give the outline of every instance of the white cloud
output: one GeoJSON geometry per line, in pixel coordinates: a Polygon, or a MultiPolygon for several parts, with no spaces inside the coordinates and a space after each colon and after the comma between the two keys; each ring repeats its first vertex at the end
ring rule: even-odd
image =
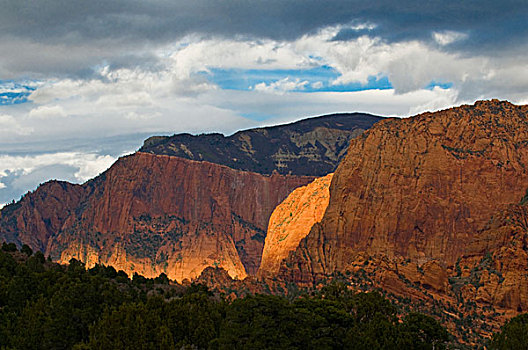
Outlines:
{"type": "Polygon", "coordinates": [[[174,75],[180,79],[189,77],[195,72],[206,71],[210,68],[216,68],[225,69],[229,68],[244,69],[292,69],[313,67],[318,62],[313,58],[300,54],[294,50],[293,43],[268,40],[240,40],[218,39],[198,40],[189,36],[183,42],[189,41],[184,45],[178,42],[177,49],[169,57],[174,75]]]}
{"type": "Polygon", "coordinates": [[[298,40],[294,44],[296,50],[305,55],[321,57],[325,64],[336,69],[342,75],[333,82],[337,85],[358,82],[365,84],[370,77],[377,77],[388,76],[397,93],[403,93],[421,89],[425,87],[432,81],[443,81],[458,84],[468,79],[481,79],[486,75],[488,67],[488,59],[484,57],[464,57],[460,55],[441,51],[422,42],[416,41],[411,41],[395,43],[387,43],[375,37],[362,36],[354,40],[344,42],[330,40],[338,31],[338,27],[333,30],[329,29],[314,35],[307,35],[298,40]]]}
{"type": "Polygon", "coordinates": [[[127,119],[132,120],[147,120],[159,117],[161,116],[161,114],[157,112],[152,114],[140,114],[133,111],[129,112],[125,115],[126,120],[127,119]]]}
{"type": "Polygon", "coordinates": [[[78,183],[82,183],[96,176],[110,167],[112,163],[117,159],[113,156],[101,154],[76,152],[61,152],[57,153],[52,153],[33,155],[18,156],[10,155],[0,155],[0,202],[9,202],[14,199],[18,199],[23,193],[34,190],[40,184],[52,179],[63,180],[78,183]]]}
{"type": "Polygon", "coordinates": [[[88,154],[84,154],[76,152],[64,152],[62,153],[44,154],[40,155],[20,156],[0,155],[0,179],[8,176],[11,174],[18,174],[21,176],[28,175],[40,168],[56,165],[64,165],[72,167],[76,169],[73,175],[78,182],[83,182],[97,175],[108,168],[115,160],[115,158],[107,155],[88,154]]]}
{"type": "Polygon", "coordinates": [[[56,105],[52,106],[43,105],[33,109],[28,113],[28,118],[47,119],[62,118],[67,116],[64,110],[61,106],[56,105]]]}
{"type": "Polygon", "coordinates": [[[255,85],[253,88],[256,91],[270,93],[277,93],[281,94],[288,91],[297,90],[301,90],[305,88],[310,83],[307,81],[301,81],[299,78],[292,80],[288,77],[268,84],[263,82],[255,85]]]}
{"type": "MultiPolygon", "coordinates": [[[[89,79],[50,79],[34,84],[38,88],[28,97],[32,103],[13,106],[0,106],[0,127],[1,142],[53,141],[70,137],[90,138],[142,132],[159,133],[220,131],[229,133],[238,129],[252,126],[257,123],[240,116],[255,113],[279,118],[278,108],[272,104],[261,106],[262,92],[283,95],[309,87],[307,80],[277,76],[277,81],[255,84],[252,91],[246,93],[243,102],[228,98],[224,101],[220,97],[233,96],[207,80],[207,72],[215,69],[308,69],[323,65],[331,67],[341,74],[332,84],[366,83],[370,77],[388,76],[396,94],[420,92],[432,81],[452,83],[448,98],[453,103],[491,97],[508,98],[513,102],[526,100],[528,88],[528,57],[505,57],[462,56],[444,51],[437,45],[432,46],[416,41],[388,43],[374,37],[364,36],[348,41],[336,41],[330,40],[344,27],[334,26],[292,41],[228,39],[189,37],[157,50],[158,66],[154,67],[113,68],[109,65],[101,65],[96,76],[89,79]],[[10,113],[1,113],[8,108],[10,113]]],[[[292,108],[287,109],[290,118],[334,111],[332,101],[328,101],[329,110],[323,111],[313,102],[330,95],[320,92],[306,95],[302,111],[292,108]]],[[[421,110],[425,104],[434,108],[438,102],[424,101],[416,105],[388,111],[392,115],[405,115],[411,110],[421,110]]],[[[368,111],[377,112],[379,105],[392,106],[392,100],[380,93],[378,102],[368,111]]],[[[458,37],[454,33],[440,32],[440,38],[458,37]]],[[[347,107],[349,111],[354,111],[354,106],[345,103],[341,108],[347,107]]],[[[314,82],[311,87],[318,90],[323,84],[314,82]]],[[[348,93],[336,93],[337,96],[350,97],[348,93]]]]}
{"type": "Polygon", "coordinates": [[[313,93],[295,92],[287,92],[283,94],[276,94],[260,93],[253,91],[222,91],[212,94],[207,94],[202,97],[203,103],[225,105],[236,111],[251,111],[257,115],[270,117],[259,125],[270,125],[289,122],[307,117],[339,112],[349,112],[353,111],[370,113],[385,116],[408,116],[428,110],[433,110],[445,108],[457,103],[457,91],[452,89],[444,89],[436,88],[431,90],[424,89],[403,94],[398,94],[393,90],[369,90],[353,92],[317,92],[313,93]],[[273,110],[270,114],[270,106],[273,106],[273,110]]]}
{"type": "MultiPolygon", "coordinates": [[[[65,114],[75,116],[75,120],[70,122],[71,133],[82,132],[87,134],[119,129],[123,133],[144,130],[174,132],[215,130],[226,131],[248,126],[248,121],[238,116],[240,112],[247,114],[254,111],[233,109],[226,103],[204,103],[205,96],[223,95],[221,89],[206,79],[211,69],[307,69],[322,65],[332,67],[341,74],[332,84],[367,83],[370,77],[388,77],[396,93],[401,94],[421,90],[433,81],[454,84],[450,92],[458,96],[455,101],[469,100],[499,96],[508,98],[513,101],[524,100],[528,89],[528,59],[523,56],[510,58],[477,56],[465,56],[443,51],[441,47],[417,41],[390,43],[365,35],[350,41],[335,41],[331,40],[344,26],[325,27],[315,34],[310,34],[293,41],[254,40],[189,37],[155,51],[159,61],[156,69],[128,68],[111,69],[107,64],[100,67],[99,77],[89,80],[62,80],[48,81],[28,97],[36,106],[36,112],[39,108],[60,106],[65,114]],[[218,113],[214,119],[211,113],[218,113]],[[218,125],[211,121],[218,120],[218,125]]],[[[307,87],[309,82],[280,76],[275,82],[256,84],[248,98],[258,100],[258,93],[267,92],[282,94],[307,87]]],[[[464,39],[462,32],[436,32],[437,41],[445,43],[464,39]]],[[[267,114],[273,114],[274,106],[268,106],[267,114]]],[[[44,126],[41,133],[54,133],[44,126]]],[[[371,29],[373,26],[363,25],[360,29],[371,29]]],[[[314,88],[322,87],[315,82],[314,88]]]]}
{"type": "Polygon", "coordinates": [[[467,34],[454,31],[444,31],[442,32],[434,32],[432,36],[433,36],[433,38],[439,45],[444,46],[454,43],[454,42],[466,39],[468,37],[467,34]]]}
{"type": "Polygon", "coordinates": [[[13,116],[5,114],[0,114],[0,136],[5,137],[12,137],[25,136],[29,135],[33,132],[33,128],[28,126],[24,126],[16,120],[13,116]]]}
{"type": "Polygon", "coordinates": [[[313,89],[319,89],[323,87],[323,82],[319,81],[312,83],[311,86],[313,89]]]}

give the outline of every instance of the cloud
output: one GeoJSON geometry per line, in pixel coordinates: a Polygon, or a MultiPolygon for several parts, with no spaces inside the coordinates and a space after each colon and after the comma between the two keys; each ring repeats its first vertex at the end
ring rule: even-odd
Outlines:
{"type": "MultiPolygon", "coordinates": [[[[391,90],[391,94],[406,94],[430,89],[436,84],[449,87],[451,103],[471,102],[479,98],[506,98],[514,102],[525,100],[528,90],[528,59],[525,55],[500,57],[467,56],[445,51],[437,43],[429,45],[419,41],[389,43],[377,38],[363,36],[347,41],[331,40],[341,30],[338,25],[305,35],[294,41],[282,41],[243,39],[203,39],[199,37],[155,53],[160,62],[155,70],[142,67],[113,67],[108,64],[98,66],[90,78],[51,79],[39,81],[28,97],[29,103],[14,106],[0,107],[2,142],[55,141],[74,138],[87,139],[141,133],[163,133],[219,131],[226,133],[253,126],[265,116],[271,118],[278,117],[276,105],[269,103],[262,108],[263,93],[281,94],[283,99],[274,101],[282,105],[291,92],[306,93],[304,113],[291,107],[289,118],[315,115],[317,96],[330,97],[324,90],[342,92],[345,97],[347,89],[355,90],[383,88],[391,90]],[[243,105],[224,90],[224,86],[236,86],[248,90],[243,105]],[[9,108],[9,114],[2,112],[2,108],[9,108]],[[252,120],[252,114],[261,116],[252,120]]],[[[406,115],[411,108],[420,109],[424,102],[414,106],[406,105],[406,109],[387,110],[389,115],[406,115]]],[[[392,106],[388,96],[380,93],[377,105],[392,106]]],[[[316,113],[328,113],[336,109],[327,109],[316,113]]],[[[347,104],[349,112],[355,110],[353,105],[347,104]]]]}
{"type": "Polygon", "coordinates": [[[81,183],[97,175],[105,170],[115,161],[115,157],[90,153],[68,152],[56,153],[20,156],[0,155],[0,202],[7,202],[14,198],[30,190],[34,190],[38,184],[42,183],[52,178],[69,181],[77,183],[81,183]]]}
{"type": "MultiPolygon", "coordinates": [[[[115,67],[110,63],[97,65],[89,77],[50,78],[33,83],[25,104],[0,107],[2,143],[26,143],[30,141],[54,142],[74,138],[87,139],[144,133],[163,133],[219,131],[226,133],[253,126],[265,116],[271,118],[278,117],[276,105],[270,104],[261,109],[262,93],[282,94],[282,100],[274,102],[281,104],[291,92],[303,92],[308,94],[303,112],[291,108],[290,118],[315,114],[317,96],[334,96],[322,93],[329,90],[346,93],[347,89],[355,90],[383,88],[391,90],[391,94],[405,94],[430,89],[436,84],[448,86],[453,103],[471,102],[479,98],[506,98],[514,102],[526,100],[528,89],[528,59],[525,54],[500,57],[480,55],[468,56],[446,50],[442,47],[456,45],[457,32],[436,31],[446,45],[417,41],[391,42],[365,35],[346,41],[333,39],[342,29],[341,24],[322,28],[291,41],[259,40],[248,38],[205,38],[192,36],[150,52],[157,60],[156,66],[115,67]],[[225,92],[226,85],[248,90],[244,97],[247,103],[242,104],[225,92]]],[[[411,108],[420,109],[422,102],[414,106],[406,105],[406,109],[387,110],[390,115],[406,115],[411,108]]],[[[387,95],[379,94],[380,99],[377,104],[392,105],[387,95]]],[[[377,26],[356,24],[358,30],[376,30],[377,26]]]]}
{"type": "MultiPolygon", "coordinates": [[[[129,68],[139,66],[155,68],[159,61],[151,53],[157,50],[162,51],[187,37],[203,38],[228,38],[290,42],[328,27],[339,27],[333,38],[343,41],[354,40],[366,34],[388,43],[411,41],[430,43],[449,40],[449,33],[466,33],[466,40],[459,40],[461,45],[448,45],[452,51],[490,53],[515,51],[520,43],[526,43],[528,32],[526,21],[528,5],[525,1],[505,0],[423,2],[414,0],[365,2],[361,0],[331,0],[322,2],[317,0],[223,1],[196,0],[192,1],[137,0],[90,1],[74,0],[67,2],[56,0],[46,1],[46,7],[35,1],[28,2],[21,6],[17,0],[2,0],[0,18],[2,26],[0,69],[1,76],[16,75],[49,75],[82,77],[91,74],[92,68],[104,61],[110,62],[112,66],[129,68]]],[[[266,62],[268,58],[262,57],[260,62],[266,62]]]]}
{"type": "Polygon", "coordinates": [[[468,36],[467,34],[454,31],[444,31],[442,32],[433,32],[433,38],[439,45],[444,46],[451,44],[458,41],[466,39],[468,36]]]}
{"type": "Polygon", "coordinates": [[[356,91],[352,92],[316,92],[312,93],[298,92],[287,92],[280,94],[261,93],[253,91],[246,91],[226,90],[204,95],[201,100],[204,103],[217,105],[230,108],[240,114],[259,117],[259,126],[270,125],[289,122],[312,116],[349,111],[366,112],[383,116],[408,116],[428,110],[435,110],[444,108],[457,104],[457,91],[453,89],[442,89],[437,87],[433,89],[424,89],[403,94],[397,94],[393,89],[356,91]],[[272,105],[274,110],[269,110],[272,105]]]}
{"type": "Polygon", "coordinates": [[[28,117],[31,118],[44,119],[48,119],[61,118],[66,117],[66,114],[62,107],[57,105],[52,106],[48,106],[44,105],[31,110],[28,114],[28,117]]]}
{"type": "Polygon", "coordinates": [[[61,164],[71,166],[78,170],[74,174],[75,179],[79,182],[85,181],[98,174],[109,167],[116,159],[108,155],[84,154],[73,152],[60,153],[25,156],[18,156],[0,155],[0,178],[12,173],[20,173],[24,175],[30,174],[39,168],[46,166],[61,164]]]}
{"type": "Polygon", "coordinates": [[[252,88],[256,91],[270,93],[277,93],[281,94],[288,91],[299,90],[303,90],[310,83],[306,80],[302,81],[299,79],[292,80],[288,77],[268,84],[264,83],[257,84],[252,88]]]}
{"type": "Polygon", "coordinates": [[[24,136],[29,135],[33,132],[33,128],[28,126],[29,127],[24,126],[16,120],[13,116],[5,114],[0,114],[0,136],[7,136],[11,135],[16,137],[19,136],[24,136]]]}

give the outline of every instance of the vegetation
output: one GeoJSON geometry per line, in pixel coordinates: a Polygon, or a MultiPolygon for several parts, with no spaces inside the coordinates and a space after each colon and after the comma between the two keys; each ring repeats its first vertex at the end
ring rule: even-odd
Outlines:
{"type": "Polygon", "coordinates": [[[312,296],[302,296],[290,301],[284,297],[268,295],[249,296],[229,302],[200,285],[185,287],[170,282],[165,274],[153,280],[136,274],[130,280],[124,272],[98,265],[88,270],[79,261],[73,260],[65,267],[46,260],[41,252],[33,254],[25,247],[24,252],[12,251],[12,245],[4,245],[0,253],[0,349],[7,349],[218,349],[445,349],[450,335],[434,318],[420,314],[411,313],[401,320],[397,317],[396,308],[378,292],[353,293],[344,284],[333,283],[312,296]]]}
{"type": "Polygon", "coordinates": [[[527,189],[525,194],[521,200],[520,203],[522,205],[524,205],[528,203],[528,189],[527,189]]]}
{"type": "Polygon", "coordinates": [[[522,314],[513,318],[502,327],[501,332],[494,334],[490,346],[491,349],[505,350],[508,349],[517,349],[519,350],[528,349],[528,314],[522,314]]]}

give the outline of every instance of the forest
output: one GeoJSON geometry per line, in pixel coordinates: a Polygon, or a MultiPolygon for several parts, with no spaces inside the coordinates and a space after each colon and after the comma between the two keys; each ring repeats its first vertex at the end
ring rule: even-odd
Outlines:
{"type": "MultiPolygon", "coordinates": [[[[26,244],[19,251],[15,245],[3,243],[0,253],[0,349],[265,349],[451,349],[454,339],[442,325],[432,317],[418,313],[399,314],[395,306],[379,292],[357,293],[349,290],[342,284],[333,282],[313,294],[296,296],[254,295],[230,300],[200,284],[180,285],[172,282],[163,274],[151,280],[136,274],[131,278],[124,272],[100,265],[87,269],[83,263],[72,259],[67,266],[54,263],[40,252],[33,253],[26,244]]],[[[528,314],[511,319],[487,346],[496,349],[527,348],[528,314]]]]}

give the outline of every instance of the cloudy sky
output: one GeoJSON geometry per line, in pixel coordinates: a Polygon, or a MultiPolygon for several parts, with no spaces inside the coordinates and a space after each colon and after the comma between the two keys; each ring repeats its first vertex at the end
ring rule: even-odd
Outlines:
{"type": "Polygon", "coordinates": [[[487,98],[507,99],[515,103],[528,103],[528,1],[407,1],[402,1],[220,0],[0,0],[0,204],[16,199],[42,182],[53,178],[82,182],[108,168],[118,156],[140,148],[143,139],[153,134],[196,133],[216,131],[228,134],[242,128],[280,123],[325,113],[361,111],[387,116],[406,116],[487,98]]]}

